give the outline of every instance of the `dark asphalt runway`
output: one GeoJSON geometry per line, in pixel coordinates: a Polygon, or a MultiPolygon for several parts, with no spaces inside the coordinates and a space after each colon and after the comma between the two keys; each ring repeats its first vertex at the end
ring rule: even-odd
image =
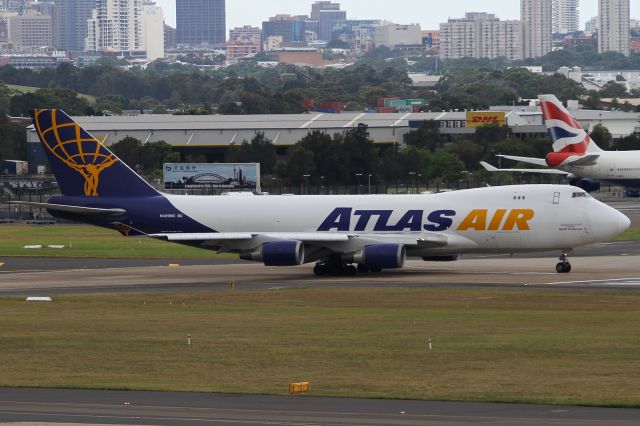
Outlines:
{"type": "Polygon", "coordinates": [[[229,395],[194,393],[28,389],[0,389],[0,424],[19,422],[139,425],[180,425],[203,424],[230,425],[443,425],[450,426],[480,424],[532,425],[640,425],[640,410],[510,404],[488,404],[478,403],[320,398],[312,397],[229,395]]]}
{"type": "MultiPolygon", "coordinates": [[[[237,264],[256,265],[252,262],[231,259],[227,260],[214,259],[210,260],[202,259],[127,259],[83,258],[28,257],[0,257],[0,261],[5,264],[0,267],[0,274],[4,272],[65,270],[78,269],[98,269],[160,266],[165,266],[176,263],[182,266],[205,265],[232,265],[237,264]]],[[[570,257],[622,256],[640,256],[640,241],[623,241],[603,243],[583,247],[576,250],[570,257]]],[[[547,251],[543,252],[522,253],[512,256],[507,254],[503,255],[468,255],[464,258],[473,259],[495,259],[512,257],[521,259],[530,258],[548,258],[552,260],[559,256],[559,251],[547,251]]]]}
{"type": "Polygon", "coordinates": [[[182,262],[176,268],[168,265],[174,261],[165,259],[155,260],[22,258],[0,258],[5,263],[0,269],[0,296],[49,296],[66,294],[166,292],[187,291],[227,291],[231,289],[242,291],[267,290],[318,287],[361,287],[478,288],[540,286],[556,289],[567,289],[640,291],[640,242],[602,243],[583,249],[570,258],[574,267],[571,274],[558,274],[554,271],[558,252],[511,256],[468,256],[457,262],[433,262],[411,261],[401,270],[390,270],[377,274],[360,274],[354,277],[314,277],[311,264],[298,267],[275,268],[252,262],[228,261],[204,261],[182,262]]]}

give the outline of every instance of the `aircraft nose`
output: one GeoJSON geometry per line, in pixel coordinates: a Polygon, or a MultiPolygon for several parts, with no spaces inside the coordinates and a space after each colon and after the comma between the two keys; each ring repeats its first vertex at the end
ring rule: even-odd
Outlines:
{"type": "Polygon", "coordinates": [[[607,215],[606,225],[607,231],[610,239],[620,234],[629,228],[631,223],[630,219],[625,215],[619,211],[610,207],[607,207],[610,209],[607,215]]]}
{"type": "Polygon", "coordinates": [[[621,233],[627,230],[630,226],[631,222],[629,218],[627,216],[620,212],[618,212],[618,225],[619,233],[621,233]]]}
{"type": "Polygon", "coordinates": [[[599,202],[598,203],[599,208],[594,208],[590,213],[592,228],[592,235],[599,241],[605,241],[614,238],[629,228],[631,222],[629,218],[619,211],[603,203],[599,202]]]}

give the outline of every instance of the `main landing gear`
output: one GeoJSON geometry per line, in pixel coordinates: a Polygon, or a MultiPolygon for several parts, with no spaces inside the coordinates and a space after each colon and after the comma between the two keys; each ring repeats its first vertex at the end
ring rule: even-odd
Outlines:
{"type": "Polygon", "coordinates": [[[569,273],[571,270],[571,265],[568,260],[568,257],[569,253],[573,250],[564,250],[560,257],[559,258],[560,262],[556,264],[556,271],[559,273],[569,273]]]}
{"type": "Polygon", "coordinates": [[[313,271],[316,276],[330,275],[328,276],[353,276],[357,274],[357,270],[355,266],[340,263],[326,262],[320,262],[315,265],[313,271]]]}
{"type": "Polygon", "coordinates": [[[381,272],[382,269],[376,268],[371,268],[363,264],[359,264],[355,266],[351,264],[345,264],[339,256],[335,256],[315,264],[313,271],[316,276],[353,276],[359,273],[365,273],[372,272],[376,273],[381,272]]]}

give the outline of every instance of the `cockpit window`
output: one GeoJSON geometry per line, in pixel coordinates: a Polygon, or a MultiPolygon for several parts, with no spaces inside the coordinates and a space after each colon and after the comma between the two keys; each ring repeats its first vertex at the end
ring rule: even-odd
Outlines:
{"type": "Polygon", "coordinates": [[[588,193],[584,192],[573,192],[572,197],[573,198],[587,198],[591,197],[588,193]]]}

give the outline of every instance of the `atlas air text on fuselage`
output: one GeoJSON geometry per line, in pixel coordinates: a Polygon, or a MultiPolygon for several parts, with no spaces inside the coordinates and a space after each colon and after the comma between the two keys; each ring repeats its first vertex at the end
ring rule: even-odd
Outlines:
{"type": "MultiPolygon", "coordinates": [[[[333,210],[318,228],[320,232],[338,231],[343,232],[355,231],[360,232],[370,229],[375,232],[402,232],[406,231],[419,232],[423,231],[436,232],[442,232],[451,228],[454,224],[457,214],[456,210],[436,210],[428,213],[423,210],[409,210],[403,213],[398,221],[391,218],[401,216],[393,210],[355,210],[349,207],[340,207],[333,210]]],[[[529,221],[534,218],[535,212],[531,209],[475,209],[469,212],[456,227],[456,231],[530,231],[529,221]]]]}

